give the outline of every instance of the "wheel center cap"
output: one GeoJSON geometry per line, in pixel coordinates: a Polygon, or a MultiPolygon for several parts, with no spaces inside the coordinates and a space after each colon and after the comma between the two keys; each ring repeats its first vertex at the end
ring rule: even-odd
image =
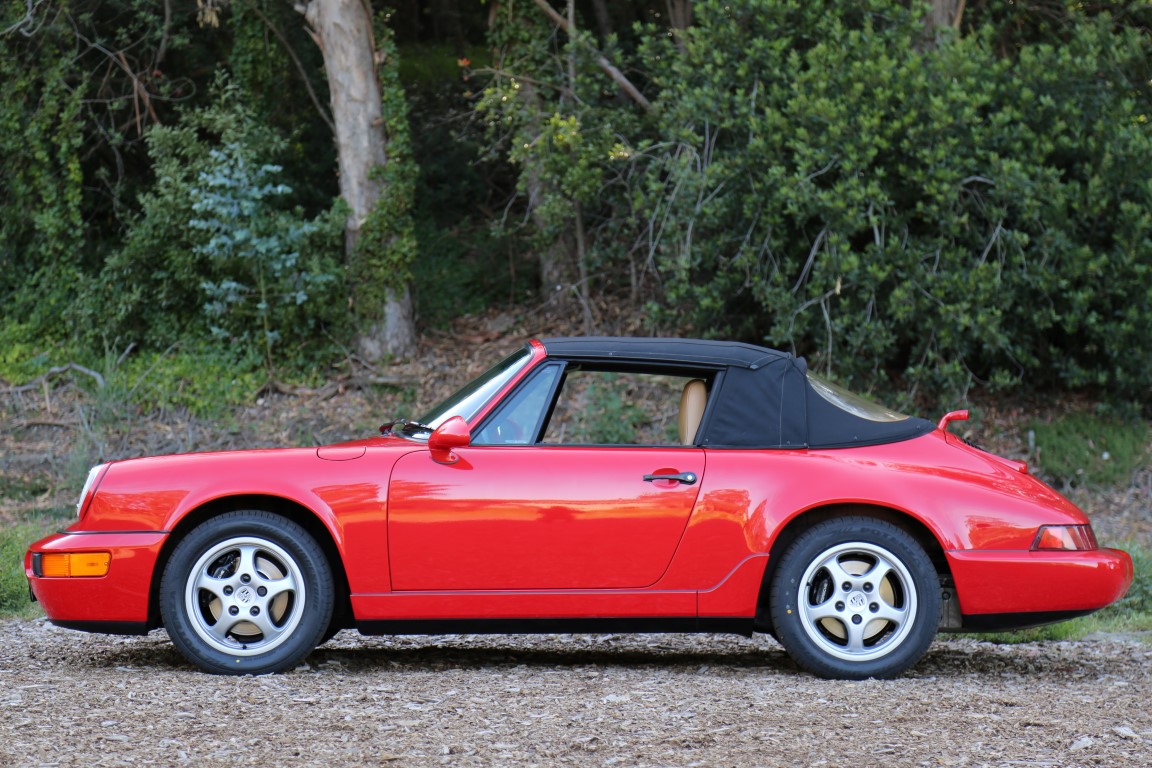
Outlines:
{"type": "Polygon", "coordinates": [[[849,607],[854,610],[863,610],[867,605],[868,601],[866,596],[861,592],[854,592],[848,596],[847,601],[849,607]]]}
{"type": "Polygon", "coordinates": [[[244,604],[249,604],[253,602],[255,598],[255,593],[250,587],[244,586],[235,591],[235,600],[244,604]]]}

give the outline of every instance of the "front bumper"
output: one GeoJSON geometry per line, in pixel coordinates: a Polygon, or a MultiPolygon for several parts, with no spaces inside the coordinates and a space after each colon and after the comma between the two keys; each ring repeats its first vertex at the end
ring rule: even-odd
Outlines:
{"type": "Polygon", "coordinates": [[[1079,551],[948,551],[946,555],[954,579],[961,612],[966,617],[987,614],[1054,614],[1079,615],[1098,610],[1121,598],[1133,581],[1134,569],[1131,557],[1125,552],[1111,548],[1079,551]]]}
{"type": "Polygon", "coordinates": [[[41,604],[49,620],[62,626],[140,626],[149,623],[149,606],[155,566],[161,549],[167,536],[167,532],[64,532],[49,536],[33,544],[25,556],[25,570],[33,597],[41,604]],[[33,570],[34,555],[52,552],[109,552],[111,556],[108,573],[98,577],[51,577],[37,575],[33,570]]]}

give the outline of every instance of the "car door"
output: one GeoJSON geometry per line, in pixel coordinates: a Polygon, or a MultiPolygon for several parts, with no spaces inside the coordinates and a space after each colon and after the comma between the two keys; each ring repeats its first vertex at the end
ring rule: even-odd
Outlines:
{"type": "Polygon", "coordinates": [[[638,589],[655,584],[667,569],[691,515],[705,470],[704,450],[676,444],[675,431],[678,380],[637,393],[629,379],[574,383],[574,373],[544,370],[523,385],[497,417],[479,430],[473,445],[456,450],[454,463],[438,463],[428,451],[405,455],[394,467],[389,489],[389,549],[393,590],[559,590],[638,589]],[[552,394],[560,377],[567,382],[558,403],[552,394]],[[675,397],[669,415],[668,392],[675,397]]]}

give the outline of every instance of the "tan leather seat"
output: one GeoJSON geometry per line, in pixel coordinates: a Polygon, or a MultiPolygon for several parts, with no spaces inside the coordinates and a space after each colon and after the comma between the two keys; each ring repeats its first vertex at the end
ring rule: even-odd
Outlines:
{"type": "Polygon", "coordinates": [[[681,396],[678,425],[681,445],[693,445],[704,413],[707,400],[707,390],[706,383],[699,379],[693,379],[686,383],[681,396]]]}

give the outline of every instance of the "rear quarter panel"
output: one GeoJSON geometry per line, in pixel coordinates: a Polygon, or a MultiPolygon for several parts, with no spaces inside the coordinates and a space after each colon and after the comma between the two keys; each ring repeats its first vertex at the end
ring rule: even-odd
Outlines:
{"type": "Polygon", "coordinates": [[[1082,512],[1038,480],[993,457],[966,446],[950,444],[942,433],[936,432],[910,441],[880,446],[827,450],[710,450],[698,503],[675,559],[660,588],[715,585],[727,578],[735,563],[770,552],[781,530],[794,520],[817,509],[837,505],[865,505],[890,509],[922,523],[934,535],[942,550],[1028,551],[1040,525],[1086,523],[1082,512]]]}

